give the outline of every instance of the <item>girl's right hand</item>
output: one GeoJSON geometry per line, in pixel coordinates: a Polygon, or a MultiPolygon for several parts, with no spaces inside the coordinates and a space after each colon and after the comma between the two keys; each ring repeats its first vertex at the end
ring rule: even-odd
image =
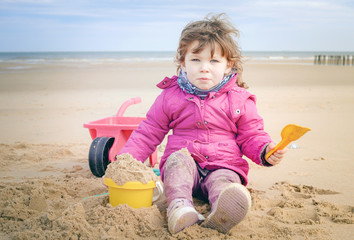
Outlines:
{"type": "MultiPolygon", "coordinates": [[[[274,153],[270,155],[268,159],[266,159],[267,162],[272,165],[276,165],[280,163],[284,156],[287,151],[286,149],[281,149],[283,150],[278,150],[274,152],[274,153]]],[[[265,155],[273,149],[276,145],[274,143],[270,143],[267,147],[266,149],[266,153],[265,155]]]]}

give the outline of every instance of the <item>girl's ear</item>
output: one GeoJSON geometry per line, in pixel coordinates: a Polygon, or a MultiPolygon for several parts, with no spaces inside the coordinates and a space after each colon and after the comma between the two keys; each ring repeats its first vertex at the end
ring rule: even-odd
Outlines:
{"type": "Polygon", "coordinates": [[[180,64],[182,70],[185,72],[186,72],[185,62],[181,62],[181,66],[180,64]]]}
{"type": "Polygon", "coordinates": [[[227,65],[227,67],[225,71],[225,75],[228,75],[231,71],[232,68],[234,64],[234,62],[228,62],[227,65]]]}

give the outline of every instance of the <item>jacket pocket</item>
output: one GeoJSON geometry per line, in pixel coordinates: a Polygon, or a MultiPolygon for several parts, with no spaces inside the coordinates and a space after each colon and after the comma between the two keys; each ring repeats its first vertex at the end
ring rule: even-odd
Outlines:
{"type": "Polygon", "coordinates": [[[217,159],[221,160],[222,161],[232,161],[242,157],[242,153],[241,153],[240,149],[236,143],[236,141],[228,141],[226,142],[221,142],[217,144],[217,159]]]}

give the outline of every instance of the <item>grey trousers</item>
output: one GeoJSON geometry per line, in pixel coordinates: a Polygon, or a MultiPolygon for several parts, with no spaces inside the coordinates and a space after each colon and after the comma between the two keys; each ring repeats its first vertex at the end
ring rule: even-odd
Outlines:
{"type": "Polygon", "coordinates": [[[231,183],[241,183],[241,179],[237,173],[228,169],[219,169],[211,171],[204,177],[198,170],[197,164],[187,151],[184,149],[170,155],[164,166],[164,187],[168,205],[176,198],[180,198],[187,199],[193,206],[193,196],[197,193],[202,194],[202,197],[208,199],[211,206],[211,212],[214,209],[216,200],[223,189],[231,183]]]}

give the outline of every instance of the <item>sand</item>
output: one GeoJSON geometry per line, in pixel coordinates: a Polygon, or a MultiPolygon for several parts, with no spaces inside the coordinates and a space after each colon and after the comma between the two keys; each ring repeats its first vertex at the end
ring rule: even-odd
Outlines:
{"type": "MultiPolygon", "coordinates": [[[[280,130],[290,122],[308,127],[313,130],[296,142],[297,149],[288,149],[288,155],[280,165],[268,169],[250,163],[249,186],[254,205],[245,220],[226,234],[195,225],[173,236],[167,231],[166,202],[163,198],[149,208],[134,209],[122,204],[112,209],[108,203],[107,189],[102,185],[101,180],[91,174],[87,160],[91,140],[87,129],[83,128],[83,123],[116,114],[119,107],[127,99],[138,96],[142,97],[142,103],[129,107],[125,116],[144,116],[159,91],[153,86],[166,76],[175,74],[174,64],[165,62],[135,63],[85,64],[81,66],[67,65],[50,65],[42,64],[30,69],[4,71],[11,63],[0,63],[0,178],[0,239],[189,239],[351,239],[354,234],[354,190],[352,186],[354,168],[353,155],[354,129],[352,123],[354,119],[354,82],[354,67],[330,66],[317,66],[296,63],[292,64],[246,62],[244,76],[250,91],[257,95],[259,113],[264,117],[266,129],[275,141],[280,141],[280,130]]],[[[201,200],[195,199],[196,209],[206,217],[211,207],[201,200]]],[[[158,147],[160,157],[166,143],[158,147]]]]}
{"type": "Polygon", "coordinates": [[[117,185],[122,186],[126,183],[131,181],[136,182],[140,182],[146,184],[151,181],[155,181],[155,182],[160,180],[156,175],[151,169],[151,168],[145,165],[141,162],[133,158],[131,154],[126,153],[118,156],[115,161],[108,165],[105,173],[105,177],[113,180],[117,185]]]}

